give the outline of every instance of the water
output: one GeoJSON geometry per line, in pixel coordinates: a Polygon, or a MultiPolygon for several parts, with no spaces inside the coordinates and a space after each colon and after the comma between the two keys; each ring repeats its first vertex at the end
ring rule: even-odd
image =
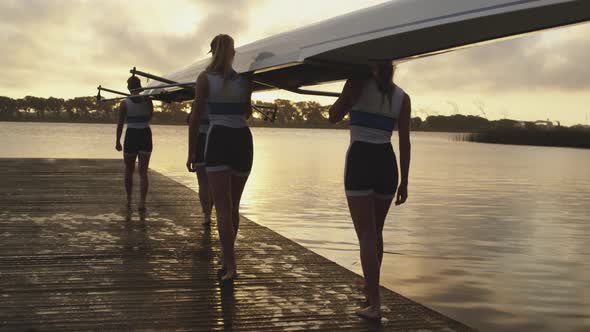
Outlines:
{"type": "MultiPolygon", "coordinates": [[[[382,274],[382,283],[406,296],[484,331],[582,331],[590,328],[590,150],[496,145],[456,142],[453,134],[435,133],[414,133],[408,204],[390,211],[384,232],[386,254],[382,274]]],[[[242,205],[242,214],[355,271],[360,272],[357,242],[348,213],[343,188],[343,165],[349,134],[343,130],[281,129],[254,128],[253,132],[255,147],[254,169],[247,185],[242,205]]],[[[0,157],[121,158],[114,148],[115,125],[16,123],[0,123],[0,157]]],[[[186,126],[153,126],[154,140],[153,168],[196,190],[196,178],[185,170],[186,152],[186,126]]]]}

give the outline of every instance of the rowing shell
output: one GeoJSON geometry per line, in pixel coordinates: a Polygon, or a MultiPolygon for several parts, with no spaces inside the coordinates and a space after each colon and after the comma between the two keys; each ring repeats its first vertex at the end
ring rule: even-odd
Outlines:
{"type": "MultiPolygon", "coordinates": [[[[240,73],[253,73],[255,82],[255,91],[279,88],[302,93],[299,87],[341,80],[364,71],[366,65],[376,61],[404,61],[449,51],[492,40],[583,22],[590,20],[590,0],[402,0],[397,0],[347,14],[257,41],[237,48],[233,67],[240,73]]],[[[203,71],[210,60],[202,60],[162,77],[175,82],[194,82],[199,73],[203,71]]],[[[146,94],[155,93],[162,89],[145,90],[146,94]]],[[[181,99],[191,98],[185,94],[181,99]]],[[[154,88],[159,83],[151,83],[154,88]]]]}

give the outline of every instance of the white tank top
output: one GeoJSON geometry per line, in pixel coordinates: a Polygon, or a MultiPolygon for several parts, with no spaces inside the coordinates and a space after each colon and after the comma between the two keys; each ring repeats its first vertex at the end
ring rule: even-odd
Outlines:
{"type": "Polygon", "coordinates": [[[136,103],[129,97],[125,99],[127,116],[127,128],[149,128],[151,106],[150,101],[146,98],[139,96],[134,98],[141,100],[136,103]]]}
{"type": "Polygon", "coordinates": [[[393,92],[392,98],[390,103],[386,95],[384,100],[382,94],[379,90],[376,81],[372,79],[364,82],[361,94],[358,100],[352,108],[350,115],[350,122],[351,142],[360,141],[377,144],[390,143],[392,134],[400,114],[404,99],[405,92],[396,85],[393,92]]]}
{"type": "Polygon", "coordinates": [[[237,128],[247,127],[246,116],[246,111],[249,106],[250,101],[249,90],[249,83],[247,79],[234,72],[229,79],[224,82],[221,75],[214,73],[207,73],[209,87],[209,95],[207,101],[207,111],[209,115],[209,121],[211,125],[220,125],[228,127],[237,128]]]}

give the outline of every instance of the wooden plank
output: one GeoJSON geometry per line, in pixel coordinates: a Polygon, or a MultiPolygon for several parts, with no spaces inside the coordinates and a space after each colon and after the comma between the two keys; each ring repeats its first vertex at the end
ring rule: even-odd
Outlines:
{"type": "Polygon", "coordinates": [[[389,321],[380,327],[354,316],[354,310],[362,304],[363,298],[353,285],[357,275],[262,226],[242,218],[237,246],[239,278],[232,284],[219,284],[215,262],[220,252],[216,231],[202,226],[197,195],[191,190],[158,173],[150,171],[150,192],[147,215],[143,216],[124,207],[122,162],[118,160],[0,159],[0,309],[0,331],[27,330],[191,330],[202,331],[233,330],[239,331],[344,330],[471,331],[472,329],[389,290],[382,288],[384,315],[389,321]]]}

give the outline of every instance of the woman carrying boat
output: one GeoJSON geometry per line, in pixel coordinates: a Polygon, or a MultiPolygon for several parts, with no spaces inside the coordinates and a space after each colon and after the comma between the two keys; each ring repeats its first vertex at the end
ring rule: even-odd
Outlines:
{"type": "MultiPolygon", "coordinates": [[[[192,134],[199,136],[196,139],[196,143],[195,150],[191,152],[195,154],[195,161],[193,165],[193,169],[189,170],[196,172],[197,180],[199,188],[198,194],[202,212],[203,212],[203,225],[209,226],[211,223],[211,216],[213,204],[213,200],[209,186],[209,183],[205,166],[205,152],[206,138],[209,127],[209,120],[206,107],[201,115],[198,128],[199,129],[192,134]]],[[[193,100],[192,109],[186,121],[190,123],[190,118],[195,107],[195,103],[193,100]]]]}
{"type": "Polygon", "coordinates": [[[198,138],[194,133],[198,127],[201,116],[207,111],[209,115],[210,127],[208,131],[205,152],[205,166],[216,210],[217,224],[222,250],[222,281],[233,279],[236,275],[236,265],[234,247],[239,225],[239,207],[242,194],[252,166],[253,154],[252,136],[246,121],[251,116],[251,81],[233,70],[232,66],[235,54],[233,39],[227,35],[222,34],[215,37],[211,43],[214,45],[211,64],[197,77],[194,107],[189,123],[189,153],[187,164],[188,170],[193,170],[197,161],[194,151],[198,138]]]}
{"type": "Polygon", "coordinates": [[[136,158],[138,161],[138,168],[140,179],[140,200],[138,208],[141,211],[145,211],[148,188],[148,168],[153,145],[152,142],[152,134],[149,124],[153,115],[153,104],[150,99],[139,95],[141,91],[141,82],[139,78],[135,76],[131,76],[127,81],[128,89],[132,95],[124,99],[119,106],[119,115],[116,134],[116,151],[124,150],[125,174],[125,186],[127,197],[127,207],[131,208],[133,176],[135,168],[136,158]],[[124,141],[123,147],[120,142],[125,121],[127,124],[124,141]]]}
{"type": "Polygon", "coordinates": [[[350,117],[350,145],[347,153],[345,171],[345,189],[349,208],[359,242],[361,263],[366,285],[366,293],[369,306],[358,310],[357,315],[370,320],[381,320],[379,286],[380,270],[383,257],[383,228],[386,217],[394,197],[396,206],[406,202],[410,159],[410,124],[411,104],[410,97],[399,87],[393,83],[394,68],[389,62],[372,65],[370,79],[349,79],[346,83],[341,95],[329,112],[329,120],[333,123],[341,121],[347,113],[350,117]],[[399,137],[401,180],[398,187],[398,170],[396,157],[391,144],[391,136],[396,123],[398,127],[399,137]]]}

